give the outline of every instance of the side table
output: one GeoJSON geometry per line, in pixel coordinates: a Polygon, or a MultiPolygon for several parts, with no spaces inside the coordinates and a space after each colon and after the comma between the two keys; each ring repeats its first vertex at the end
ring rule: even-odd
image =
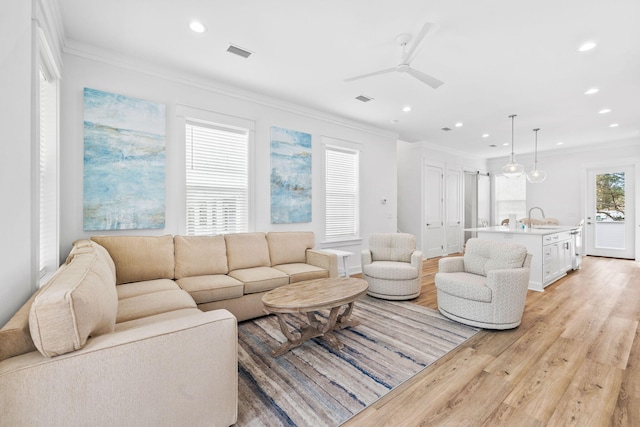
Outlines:
{"type": "Polygon", "coordinates": [[[323,251],[335,254],[338,258],[342,260],[342,262],[344,273],[344,277],[350,277],[349,274],[347,266],[347,259],[348,257],[353,255],[354,253],[346,251],[339,250],[333,249],[320,249],[323,251]]]}

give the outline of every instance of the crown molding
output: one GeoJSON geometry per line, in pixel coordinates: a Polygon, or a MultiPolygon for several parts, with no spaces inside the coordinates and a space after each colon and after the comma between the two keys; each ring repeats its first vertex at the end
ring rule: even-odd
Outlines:
{"type": "Polygon", "coordinates": [[[59,70],[62,70],[63,62],[62,56],[65,37],[60,10],[59,0],[37,0],[35,13],[33,18],[45,36],[50,48],[51,54],[59,70]]]}
{"type": "Polygon", "coordinates": [[[165,65],[150,63],[122,55],[116,52],[105,50],[73,40],[66,39],[62,48],[64,53],[93,61],[162,79],[208,91],[218,94],[261,105],[298,115],[326,122],[382,137],[397,140],[399,134],[387,130],[370,126],[363,123],[346,119],[336,115],[309,108],[304,106],[243,89],[237,86],[222,83],[213,79],[204,78],[169,68],[165,65]]]}

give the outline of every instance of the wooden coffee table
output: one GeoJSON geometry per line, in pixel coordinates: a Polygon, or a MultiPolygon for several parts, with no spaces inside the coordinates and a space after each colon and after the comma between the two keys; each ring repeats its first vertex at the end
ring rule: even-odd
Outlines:
{"type": "Polygon", "coordinates": [[[320,337],[327,341],[331,347],[337,350],[343,349],[343,345],[332,332],[337,329],[343,329],[347,327],[356,326],[359,322],[350,320],[355,300],[365,294],[368,288],[368,283],[364,280],[356,278],[326,278],[299,282],[283,286],[270,291],[262,297],[266,313],[273,313],[277,316],[281,330],[288,340],[279,347],[271,352],[272,356],[277,357],[300,345],[305,341],[313,338],[320,337]],[[302,326],[297,333],[290,331],[283,316],[288,313],[307,313],[308,324],[302,326]],[[316,316],[316,312],[321,310],[331,310],[325,324],[316,316]],[[343,311],[339,313],[341,307],[346,306],[343,311]]]}

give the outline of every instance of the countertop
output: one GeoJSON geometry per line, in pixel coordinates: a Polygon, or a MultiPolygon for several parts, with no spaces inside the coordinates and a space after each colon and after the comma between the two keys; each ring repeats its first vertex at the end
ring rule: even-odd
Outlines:
{"type": "Polygon", "coordinates": [[[529,228],[512,230],[507,226],[497,226],[478,228],[467,228],[463,231],[480,232],[501,233],[512,234],[535,235],[545,235],[574,230],[579,229],[579,226],[560,226],[540,225],[538,226],[534,226],[530,230],[529,228]]]}

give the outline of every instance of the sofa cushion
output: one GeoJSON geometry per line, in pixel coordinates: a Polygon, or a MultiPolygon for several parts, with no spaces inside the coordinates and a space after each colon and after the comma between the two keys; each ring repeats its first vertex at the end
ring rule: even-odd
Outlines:
{"type": "Polygon", "coordinates": [[[315,238],[313,232],[269,232],[267,236],[271,265],[274,266],[283,264],[302,263],[306,263],[306,249],[312,249],[315,245],[315,238]]]}
{"type": "Polygon", "coordinates": [[[31,337],[29,326],[29,315],[31,307],[35,298],[44,288],[39,288],[28,300],[0,330],[0,361],[16,356],[34,351],[36,348],[31,337]]]}
{"type": "Polygon", "coordinates": [[[180,279],[186,277],[222,274],[228,274],[226,247],[224,236],[174,236],[175,254],[175,278],[180,279]]]}
{"type": "Polygon", "coordinates": [[[170,290],[180,290],[180,287],[173,280],[165,279],[157,279],[145,281],[128,283],[115,286],[119,300],[145,294],[170,290]]]}
{"type": "Polygon", "coordinates": [[[270,290],[283,285],[289,284],[289,276],[281,271],[268,267],[258,267],[254,268],[244,269],[231,271],[229,275],[240,281],[244,284],[244,294],[251,294],[270,290]]]}
{"type": "Polygon", "coordinates": [[[46,357],[50,357],[77,350],[83,347],[89,337],[113,332],[118,306],[117,294],[113,280],[112,272],[107,264],[101,261],[97,253],[79,253],[67,264],[62,266],[36,297],[30,310],[29,323],[32,338],[37,349],[46,357]]]}
{"type": "Polygon", "coordinates": [[[237,234],[229,234],[224,236],[226,244],[228,267],[230,271],[258,267],[270,267],[271,265],[268,246],[265,233],[239,233],[237,234]]]}
{"type": "Polygon", "coordinates": [[[83,253],[95,253],[99,257],[100,261],[105,263],[109,268],[112,273],[114,284],[116,280],[116,271],[115,264],[108,251],[102,246],[96,242],[86,239],[74,241],[73,246],[65,262],[66,265],[72,260],[75,255],[83,253]]]}
{"type": "Polygon", "coordinates": [[[486,276],[489,271],[497,269],[503,269],[520,268],[523,266],[527,253],[526,247],[518,244],[507,242],[486,240],[475,238],[471,238],[466,242],[464,257],[464,266],[465,272],[486,276]]]}
{"type": "Polygon", "coordinates": [[[272,267],[283,272],[289,276],[289,283],[294,283],[302,281],[325,278],[329,278],[329,271],[325,269],[304,263],[294,263],[290,264],[283,264],[272,267]]]}
{"type": "Polygon", "coordinates": [[[386,280],[410,280],[418,278],[419,273],[418,269],[412,265],[405,262],[383,261],[373,261],[375,262],[363,266],[363,273],[368,276],[386,280]]]}
{"type": "Polygon", "coordinates": [[[492,292],[490,288],[486,286],[486,276],[478,275],[471,273],[459,272],[453,273],[438,273],[437,286],[438,290],[457,297],[470,300],[489,303],[492,299],[492,292]]]}
{"type": "Polygon", "coordinates": [[[196,308],[196,304],[189,294],[181,289],[169,290],[144,294],[120,300],[118,304],[116,323],[119,323],[167,312],[188,308],[196,308]]]}
{"type": "Polygon", "coordinates": [[[157,322],[171,321],[185,317],[201,314],[203,312],[196,308],[187,308],[158,314],[123,322],[116,324],[115,331],[116,333],[143,327],[147,325],[153,325],[159,323],[157,322]]]}
{"type": "Polygon", "coordinates": [[[197,304],[201,304],[216,301],[234,298],[238,298],[242,297],[244,291],[244,287],[243,283],[229,276],[222,274],[208,275],[203,276],[187,277],[177,280],[177,283],[182,289],[190,294],[197,304]]]}
{"type": "Polygon", "coordinates": [[[369,242],[369,248],[371,252],[372,261],[386,261],[411,262],[411,256],[416,248],[416,241],[415,236],[407,233],[376,233],[371,235],[369,242]]]}
{"type": "Polygon", "coordinates": [[[163,236],[94,236],[90,239],[106,248],[114,262],[116,269],[116,284],[166,278],[166,279],[174,279],[174,252],[173,235],[163,236]]]}

